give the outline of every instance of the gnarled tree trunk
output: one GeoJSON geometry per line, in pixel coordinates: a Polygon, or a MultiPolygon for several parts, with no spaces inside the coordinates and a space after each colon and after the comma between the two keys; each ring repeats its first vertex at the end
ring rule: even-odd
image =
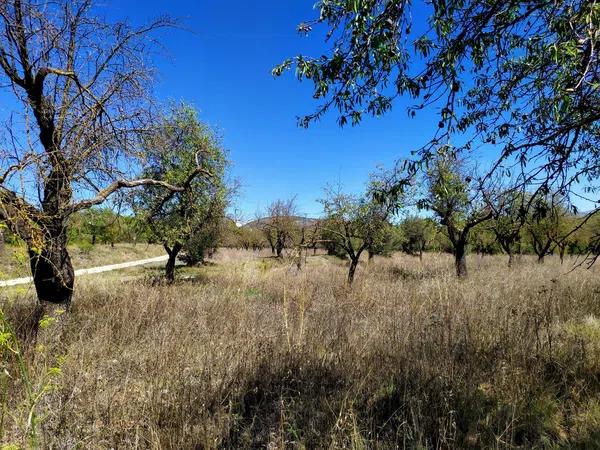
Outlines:
{"type": "Polygon", "coordinates": [[[466,278],[468,274],[467,268],[466,253],[466,239],[461,238],[456,241],[455,246],[454,252],[455,256],[455,265],[457,276],[460,278],[466,278]]]}
{"type": "Polygon", "coordinates": [[[276,257],[281,259],[283,250],[284,247],[283,242],[279,241],[278,240],[276,247],[276,257]]]}
{"type": "Polygon", "coordinates": [[[360,258],[359,257],[351,257],[351,260],[349,268],[348,277],[347,281],[349,286],[351,286],[354,280],[354,278],[357,266],[360,258]]]}
{"type": "Polygon", "coordinates": [[[33,280],[38,298],[40,303],[48,302],[49,303],[69,305],[72,299],[75,276],[70,256],[67,249],[67,238],[64,225],[58,223],[50,227],[41,249],[29,248],[30,261],[33,280]]]}
{"type": "Polygon", "coordinates": [[[175,243],[172,248],[169,248],[167,244],[164,244],[164,247],[168,255],[168,259],[165,268],[165,277],[168,283],[174,282],[175,276],[175,270],[177,257],[183,247],[180,243],[175,243]]]}
{"type": "Polygon", "coordinates": [[[563,245],[559,245],[559,253],[560,263],[563,264],[564,262],[564,258],[566,250],[566,246],[563,245]]]}

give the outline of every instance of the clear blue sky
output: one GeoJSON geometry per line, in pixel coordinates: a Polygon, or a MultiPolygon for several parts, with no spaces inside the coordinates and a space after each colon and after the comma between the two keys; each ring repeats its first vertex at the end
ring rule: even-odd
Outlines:
{"type": "Polygon", "coordinates": [[[158,36],[166,50],[166,56],[155,59],[160,74],[157,94],[161,100],[185,100],[195,105],[201,112],[202,119],[221,130],[233,164],[233,175],[241,179],[243,190],[236,206],[246,219],[252,219],[257,211],[265,208],[272,200],[297,195],[300,212],[310,215],[318,215],[321,209],[317,201],[325,184],[341,182],[345,190],[360,193],[370,173],[379,165],[391,166],[394,162],[425,142],[435,128],[437,121],[434,113],[417,115],[417,119],[409,119],[403,104],[398,103],[391,114],[379,119],[367,119],[358,127],[338,128],[335,114],[331,114],[307,130],[297,127],[296,116],[312,111],[316,105],[311,97],[310,85],[299,83],[291,73],[275,80],[271,74],[272,67],[286,58],[301,53],[318,56],[326,50],[321,36],[301,37],[294,31],[299,22],[316,17],[313,0],[269,1],[262,2],[210,0],[106,0],[98,7],[105,10],[108,16],[127,17],[134,23],[140,23],[164,13],[179,19],[189,31],[171,30],[158,36]]]}

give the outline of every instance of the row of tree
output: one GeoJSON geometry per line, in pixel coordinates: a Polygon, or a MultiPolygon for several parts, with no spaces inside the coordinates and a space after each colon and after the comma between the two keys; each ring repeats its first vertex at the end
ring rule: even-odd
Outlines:
{"type": "Polygon", "coordinates": [[[451,252],[454,256],[457,276],[466,277],[468,273],[466,255],[469,250],[485,255],[505,252],[508,256],[508,265],[512,266],[516,254],[536,254],[539,263],[543,263],[546,255],[557,253],[563,262],[565,254],[585,255],[595,257],[598,253],[597,239],[599,222],[597,215],[576,215],[562,195],[531,193],[512,188],[499,182],[485,181],[451,153],[439,152],[428,169],[413,180],[412,185],[397,189],[398,183],[382,183],[383,177],[371,183],[363,196],[350,195],[334,189],[326,189],[324,198],[320,201],[323,206],[323,218],[309,219],[298,216],[294,199],[276,201],[269,207],[267,217],[256,220],[241,228],[231,226],[227,230],[222,241],[224,245],[256,249],[270,247],[275,256],[282,257],[284,249],[289,249],[298,259],[300,268],[303,251],[319,247],[327,249],[330,254],[344,257],[350,261],[348,279],[351,285],[361,255],[366,252],[370,258],[374,255],[388,255],[397,250],[421,256],[427,250],[451,252]],[[413,215],[397,221],[398,213],[409,208],[428,211],[426,217],[413,215]]]}
{"type": "MultiPolygon", "coordinates": [[[[493,219],[500,223],[493,235],[510,256],[519,245],[524,227],[529,230],[533,249],[541,260],[552,249],[562,253],[579,244],[568,242],[580,225],[566,231],[556,224],[572,198],[579,198],[591,205],[582,222],[592,220],[598,209],[597,182],[600,163],[596,149],[600,143],[600,59],[597,52],[600,9],[596,3],[584,0],[564,1],[532,1],[433,0],[425,3],[406,0],[379,0],[367,1],[323,0],[316,3],[317,17],[298,24],[298,32],[305,37],[318,28],[329,48],[317,56],[301,55],[286,60],[272,71],[276,77],[293,68],[297,78],[313,83],[312,97],[319,102],[315,111],[300,118],[300,125],[307,127],[330,111],[337,111],[339,124],[359,125],[366,115],[379,116],[388,113],[399,98],[409,99],[408,116],[413,118],[422,111],[436,112],[439,120],[422,146],[413,150],[414,158],[403,165],[409,179],[417,174],[424,177],[430,195],[422,197],[419,205],[433,212],[443,226],[455,252],[458,275],[466,276],[465,250],[477,227],[493,219]],[[474,159],[474,149],[485,149],[490,168],[478,176],[467,175],[456,169],[462,158],[474,159]],[[504,187],[493,186],[490,179],[511,179],[504,187]]],[[[591,244],[587,250],[597,253],[591,244]]]]}

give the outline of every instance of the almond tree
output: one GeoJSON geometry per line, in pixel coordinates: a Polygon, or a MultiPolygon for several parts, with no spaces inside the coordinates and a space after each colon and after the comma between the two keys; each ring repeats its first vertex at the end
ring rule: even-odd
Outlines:
{"type": "MultiPolygon", "coordinates": [[[[134,200],[134,209],[139,217],[148,224],[152,239],[162,243],[168,255],[168,259],[165,269],[165,275],[168,282],[174,282],[176,259],[183,249],[193,252],[205,244],[207,239],[217,240],[215,232],[224,217],[229,191],[225,182],[225,173],[227,162],[220,140],[210,128],[198,120],[197,112],[187,105],[173,107],[160,121],[154,132],[145,139],[144,148],[148,162],[143,174],[150,178],[164,180],[169,183],[186,188],[182,192],[167,191],[151,184],[141,188],[134,200]],[[202,176],[195,176],[195,167],[203,167],[202,176]]],[[[197,256],[191,253],[190,258],[197,256]]]]}
{"type": "Polygon", "coordinates": [[[74,273],[67,247],[67,222],[70,215],[102,203],[112,195],[124,189],[147,185],[159,186],[177,191],[184,189],[161,180],[135,177],[140,151],[140,137],[151,127],[153,114],[151,95],[153,71],[148,59],[153,50],[152,31],[171,25],[171,20],[163,18],[140,27],[133,27],[124,22],[110,22],[94,14],[91,0],[58,0],[54,1],[7,0],[0,2],[0,86],[17,104],[9,119],[7,145],[0,149],[0,220],[25,242],[29,252],[34,283],[39,301],[69,305],[74,285],[74,273]]]}
{"type": "Polygon", "coordinates": [[[522,192],[509,189],[493,196],[493,198],[489,198],[488,204],[493,213],[493,219],[490,224],[490,229],[494,233],[496,240],[508,256],[508,267],[512,267],[514,259],[514,253],[520,248],[522,231],[526,221],[530,198],[522,192]]]}
{"type": "Polygon", "coordinates": [[[471,186],[474,178],[468,174],[460,161],[456,159],[454,155],[440,152],[426,175],[427,197],[421,202],[421,206],[431,210],[438,216],[441,224],[446,228],[448,237],[452,245],[455,258],[455,265],[457,276],[463,278],[468,275],[466,258],[467,246],[471,230],[477,225],[491,218],[492,212],[482,199],[480,188],[471,186]]]}
{"type": "MultiPolygon", "coordinates": [[[[528,215],[525,226],[526,231],[530,239],[532,247],[538,258],[537,262],[542,265],[545,260],[545,256],[552,254],[557,242],[562,242],[564,238],[563,234],[569,234],[564,231],[564,225],[567,208],[560,201],[558,196],[548,196],[536,198],[532,209],[528,215]]],[[[564,256],[564,249],[560,255],[562,263],[564,256]]]]}
{"type": "Polygon", "coordinates": [[[298,225],[298,215],[295,197],[285,200],[277,200],[270,204],[267,210],[267,217],[258,219],[259,225],[271,247],[272,251],[278,259],[282,257],[284,249],[292,245],[297,236],[300,232],[300,228],[298,225]]]}
{"type": "Polygon", "coordinates": [[[400,223],[400,228],[402,236],[402,249],[409,255],[418,255],[420,260],[422,260],[424,250],[432,238],[435,231],[435,224],[431,219],[415,216],[408,217],[400,223]]]}
{"type": "Polygon", "coordinates": [[[347,279],[348,285],[352,285],[361,255],[370,248],[377,247],[377,240],[382,238],[382,232],[388,224],[387,220],[391,210],[389,206],[375,201],[369,193],[361,197],[356,196],[329,189],[325,189],[326,197],[320,200],[323,206],[324,218],[321,222],[321,227],[323,238],[346,254],[350,260],[347,279]]]}

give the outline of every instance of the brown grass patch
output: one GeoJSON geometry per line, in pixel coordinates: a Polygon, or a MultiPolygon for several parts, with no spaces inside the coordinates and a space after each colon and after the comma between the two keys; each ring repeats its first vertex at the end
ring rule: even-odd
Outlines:
{"type": "MultiPolygon", "coordinates": [[[[66,355],[55,389],[44,397],[38,412],[46,417],[40,426],[42,447],[55,448],[523,448],[557,446],[591,448],[598,443],[600,416],[600,313],[598,268],[561,275],[571,268],[551,258],[542,267],[529,258],[510,271],[504,257],[470,258],[471,278],[461,282],[453,277],[451,258],[446,255],[425,255],[424,263],[407,255],[361,263],[353,289],[345,288],[345,266],[320,256],[308,259],[308,265],[299,273],[292,261],[275,261],[233,251],[222,251],[214,266],[199,270],[202,282],[153,287],[146,283],[120,283],[113,279],[81,279],[61,342],[40,357],[27,359],[34,378],[44,372],[41,366],[51,351],[66,355]]],[[[26,431],[6,418],[4,441],[24,445],[26,431]]],[[[19,324],[32,308],[14,304],[4,307],[12,323],[19,324]]],[[[10,381],[8,406],[16,409],[23,400],[17,381],[10,381]]],[[[7,370],[15,373],[9,360],[7,370]]]]}

